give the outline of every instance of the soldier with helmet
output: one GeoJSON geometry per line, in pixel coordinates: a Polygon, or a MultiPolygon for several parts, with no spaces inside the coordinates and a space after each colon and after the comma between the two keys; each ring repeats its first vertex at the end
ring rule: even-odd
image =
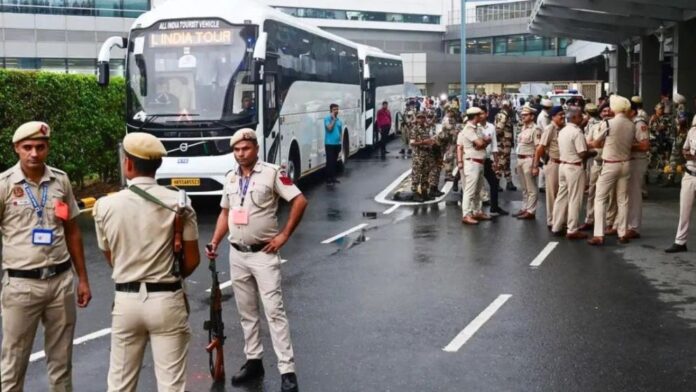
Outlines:
{"type": "Polygon", "coordinates": [[[51,127],[46,123],[34,121],[21,125],[14,133],[12,142],[19,159],[17,164],[0,175],[0,230],[2,241],[2,294],[0,300],[2,316],[2,351],[0,365],[1,390],[12,392],[22,391],[34,339],[39,323],[43,325],[49,387],[50,391],[69,391],[73,390],[72,375],[72,353],[76,314],[76,306],[85,307],[89,304],[91,297],[80,230],[77,221],[80,212],[67,173],[46,164],[50,148],[51,127]],[[74,276],[77,275],[77,293],[74,287],[74,276]]]}

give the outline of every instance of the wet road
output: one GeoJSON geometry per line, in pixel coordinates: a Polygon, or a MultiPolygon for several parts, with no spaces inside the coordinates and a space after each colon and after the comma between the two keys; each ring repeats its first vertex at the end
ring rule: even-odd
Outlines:
{"type": "MultiPolygon", "coordinates": [[[[532,222],[503,217],[476,227],[462,227],[457,193],[448,195],[442,203],[419,207],[378,204],[374,198],[409,168],[410,162],[392,154],[385,161],[365,155],[352,159],[338,186],[330,189],[315,178],[301,184],[310,204],[302,224],[282,252],[285,302],[289,317],[301,391],[693,391],[696,387],[696,273],[694,252],[669,257],[661,251],[673,240],[678,202],[675,190],[653,189],[646,205],[644,237],[627,246],[618,246],[614,237],[601,249],[551,236],[544,225],[542,205],[538,219],[532,222]],[[359,229],[323,245],[325,240],[362,225],[359,229]]],[[[229,378],[243,362],[242,333],[230,287],[223,289],[227,385],[212,386],[207,370],[206,335],[201,326],[207,317],[209,275],[204,263],[187,281],[193,333],[189,354],[188,391],[278,391],[280,379],[264,319],[263,326],[266,374],[263,383],[243,388],[230,387],[229,378]]],[[[81,217],[94,299],[88,309],[79,311],[76,337],[88,337],[74,349],[75,391],[104,391],[108,366],[110,313],[113,294],[110,272],[96,246],[91,219],[87,214],[81,217]]],[[[218,209],[218,199],[197,200],[202,244],[210,238],[218,209]]],[[[38,354],[28,369],[26,391],[46,391],[45,365],[38,354]]],[[[138,390],[156,391],[151,356],[146,354],[138,390]]],[[[501,206],[511,211],[519,209],[520,192],[503,192],[501,206]]],[[[229,280],[226,248],[220,258],[221,281],[229,280]]],[[[41,352],[44,343],[38,336],[34,352],[41,352]]],[[[396,141],[390,150],[398,150],[396,141]]]]}

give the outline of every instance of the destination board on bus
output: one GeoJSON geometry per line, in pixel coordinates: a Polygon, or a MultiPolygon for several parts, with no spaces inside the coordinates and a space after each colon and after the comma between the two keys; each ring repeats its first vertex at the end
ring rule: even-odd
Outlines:
{"type": "Polygon", "coordinates": [[[228,45],[233,43],[233,29],[220,29],[218,30],[204,30],[200,31],[190,30],[160,31],[150,33],[149,38],[149,46],[152,48],[171,47],[190,46],[217,45],[228,45]]]}

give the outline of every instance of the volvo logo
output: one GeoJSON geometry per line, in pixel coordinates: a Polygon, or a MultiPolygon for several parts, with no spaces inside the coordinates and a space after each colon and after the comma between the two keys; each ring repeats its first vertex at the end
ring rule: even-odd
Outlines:
{"type": "Polygon", "coordinates": [[[179,150],[182,152],[187,152],[187,151],[189,147],[188,143],[181,143],[179,147],[179,150]]]}

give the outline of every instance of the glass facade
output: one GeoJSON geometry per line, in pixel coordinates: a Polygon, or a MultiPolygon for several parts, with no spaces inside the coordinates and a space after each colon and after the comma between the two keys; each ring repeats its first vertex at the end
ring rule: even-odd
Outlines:
{"type": "Polygon", "coordinates": [[[440,24],[440,16],[436,15],[412,14],[362,11],[339,10],[327,9],[284,7],[274,7],[279,10],[290,15],[301,18],[329,19],[340,20],[367,21],[383,22],[406,23],[431,24],[440,24]]]}
{"type": "MultiPolygon", "coordinates": [[[[534,5],[534,1],[530,0],[492,4],[478,5],[472,8],[467,7],[466,22],[468,24],[524,18],[529,18],[531,14],[534,5]]],[[[447,24],[452,25],[459,25],[461,20],[461,9],[459,6],[459,0],[453,4],[453,9],[448,13],[447,24]]]]}
{"type": "MultiPolygon", "coordinates": [[[[76,74],[85,74],[96,75],[96,59],[77,59],[55,58],[8,58],[0,59],[0,65],[4,68],[10,69],[31,70],[76,74]]],[[[125,59],[112,59],[110,62],[110,72],[111,76],[124,76],[125,59]]]]}
{"type": "Polygon", "coordinates": [[[45,14],[62,15],[99,16],[135,18],[150,9],[150,0],[37,0],[0,0],[0,12],[13,13],[45,14]]]}
{"type": "MultiPolygon", "coordinates": [[[[484,38],[468,39],[466,46],[467,54],[485,54],[502,55],[525,56],[566,56],[567,48],[571,41],[567,38],[552,38],[526,34],[502,36],[484,38]]],[[[459,41],[449,41],[446,45],[446,51],[450,54],[460,54],[461,47],[459,41]]]]}

